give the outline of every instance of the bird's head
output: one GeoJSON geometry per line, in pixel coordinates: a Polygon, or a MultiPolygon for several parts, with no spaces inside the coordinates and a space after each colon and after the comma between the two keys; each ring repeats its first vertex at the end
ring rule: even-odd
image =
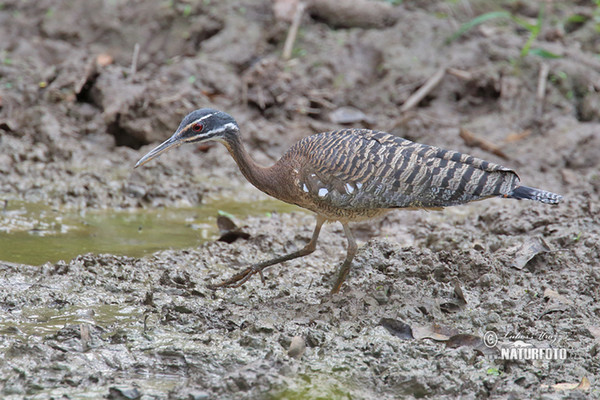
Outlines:
{"type": "Polygon", "coordinates": [[[212,140],[225,142],[229,136],[235,135],[239,132],[239,128],[235,120],[228,114],[214,109],[204,108],[189,113],[182,121],[176,131],[171,137],[148,153],[137,162],[135,167],[141,166],[170,149],[185,143],[199,143],[212,140]]]}

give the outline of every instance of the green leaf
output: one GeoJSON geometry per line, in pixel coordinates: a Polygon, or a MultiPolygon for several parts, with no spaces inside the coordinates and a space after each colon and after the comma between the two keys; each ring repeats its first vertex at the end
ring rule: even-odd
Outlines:
{"type": "Polygon", "coordinates": [[[524,28],[529,31],[532,32],[536,30],[537,24],[532,24],[525,20],[516,16],[511,16],[511,19],[516,23],[524,28]]]}
{"type": "Polygon", "coordinates": [[[539,34],[540,33],[543,21],[544,9],[545,11],[544,5],[542,4],[539,12],[537,18],[536,25],[526,24],[530,26],[529,31],[530,29],[530,35],[527,41],[523,47],[521,51],[521,57],[525,57],[529,54],[531,46],[539,34]]]}
{"type": "Polygon", "coordinates": [[[192,6],[190,4],[186,4],[183,9],[183,16],[187,18],[188,17],[191,15],[192,11],[192,6]]]}
{"type": "Polygon", "coordinates": [[[543,58],[550,59],[556,59],[564,57],[562,56],[540,48],[534,48],[529,50],[529,54],[535,55],[543,58]]]}
{"type": "Polygon", "coordinates": [[[223,216],[233,220],[234,219],[235,219],[234,215],[231,214],[227,212],[222,210],[218,210],[217,213],[219,216],[223,216]]]}
{"type": "Polygon", "coordinates": [[[511,18],[511,14],[506,11],[494,11],[496,12],[491,12],[480,15],[469,21],[461,25],[461,26],[451,37],[446,40],[446,43],[450,43],[474,27],[483,23],[494,19],[505,18],[511,18]]]}
{"type": "Polygon", "coordinates": [[[502,373],[501,372],[498,368],[491,367],[486,370],[487,374],[490,375],[498,376],[502,373]]]}
{"type": "Polygon", "coordinates": [[[589,17],[579,14],[574,14],[570,16],[566,19],[567,24],[568,23],[572,23],[574,24],[585,23],[589,18],[589,17]]]}

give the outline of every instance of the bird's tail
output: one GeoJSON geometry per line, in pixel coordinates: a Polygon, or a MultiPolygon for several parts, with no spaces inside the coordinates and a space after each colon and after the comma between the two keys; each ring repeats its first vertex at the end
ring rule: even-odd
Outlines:
{"type": "Polygon", "coordinates": [[[550,204],[558,204],[562,200],[562,196],[557,194],[539,189],[529,187],[525,186],[519,186],[514,189],[503,197],[516,199],[520,200],[523,199],[527,199],[539,201],[543,203],[550,204]]]}

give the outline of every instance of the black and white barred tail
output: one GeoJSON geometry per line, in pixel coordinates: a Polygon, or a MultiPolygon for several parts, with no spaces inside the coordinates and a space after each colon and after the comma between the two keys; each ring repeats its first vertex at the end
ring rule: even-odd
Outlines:
{"type": "Polygon", "coordinates": [[[543,190],[525,186],[519,186],[503,197],[518,199],[518,200],[525,199],[539,201],[546,204],[558,204],[562,200],[562,196],[554,193],[543,190]]]}

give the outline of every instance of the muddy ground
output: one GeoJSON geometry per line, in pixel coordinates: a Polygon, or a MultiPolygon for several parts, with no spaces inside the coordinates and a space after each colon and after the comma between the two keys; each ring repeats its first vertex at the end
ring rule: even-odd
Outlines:
{"type": "Polygon", "coordinates": [[[326,1],[312,1],[305,10],[290,61],[280,59],[291,17],[287,2],[253,1],[0,1],[0,200],[48,204],[58,210],[119,209],[184,207],[232,197],[251,204],[266,197],[244,180],[222,145],[209,148],[182,147],[139,169],[131,169],[139,157],[173,132],[186,112],[199,107],[224,109],[237,119],[250,152],[263,164],[273,163],[293,142],[311,133],[340,128],[339,107],[354,107],[366,115],[349,113],[350,125],[385,130],[409,139],[465,152],[517,169],[524,183],[563,194],[565,201],[558,206],[494,199],[437,212],[399,211],[355,227],[361,246],[346,284],[339,295],[328,294],[336,269],[346,250],[342,230],[338,224],[326,225],[315,254],[265,271],[266,284],[255,278],[240,288],[212,292],[205,284],[224,278],[251,262],[298,249],[311,235],[314,217],[304,212],[261,214],[238,221],[252,237],[229,244],[215,241],[182,250],[166,250],[143,258],[87,254],[68,260],[36,266],[0,262],[0,396],[4,398],[245,399],[538,398],[542,399],[599,397],[600,353],[600,61],[599,8],[587,1],[442,1],[351,3],[360,9],[331,10],[326,1]],[[504,360],[498,350],[517,345],[567,350],[566,360],[504,360]],[[400,112],[402,105],[440,68],[447,68],[441,82],[414,108],[400,112]],[[532,26],[501,16],[475,27],[453,41],[447,41],[466,22],[491,11],[506,11],[532,26]],[[461,128],[500,147],[495,153],[468,144],[459,135],[461,128]],[[541,29],[526,48],[539,16],[541,29]],[[485,345],[495,334],[499,340],[495,347],[485,345]]]}

